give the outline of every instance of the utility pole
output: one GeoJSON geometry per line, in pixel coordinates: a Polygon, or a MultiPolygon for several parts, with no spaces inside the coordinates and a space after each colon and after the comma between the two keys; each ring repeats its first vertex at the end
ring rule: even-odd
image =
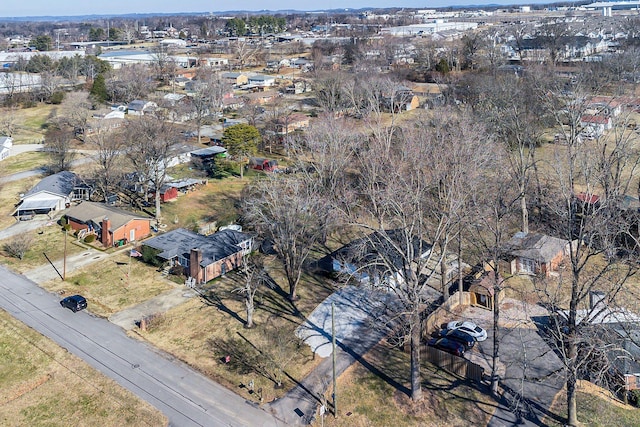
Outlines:
{"type": "Polygon", "coordinates": [[[67,238],[68,232],[65,227],[64,251],[63,260],[63,271],[62,280],[65,281],[66,279],[66,271],[67,251],[67,238]]]}
{"type": "Polygon", "coordinates": [[[338,409],[337,402],[336,379],[336,347],[335,324],[335,304],[333,301],[331,306],[332,342],[332,359],[333,369],[332,367],[333,375],[333,398],[334,414],[334,418],[337,418],[338,409]]]}

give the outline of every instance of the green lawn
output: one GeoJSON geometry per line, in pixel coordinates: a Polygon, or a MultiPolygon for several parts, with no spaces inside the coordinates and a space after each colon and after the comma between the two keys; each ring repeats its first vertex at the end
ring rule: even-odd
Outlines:
{"type": "Polygon", "coordinates": [[[41,167],[47,164],[48,160],[47,154],[42,152],[27,152],[12,156],[4,160],[1,165],[3,175],[9,175],[41,167]]]}

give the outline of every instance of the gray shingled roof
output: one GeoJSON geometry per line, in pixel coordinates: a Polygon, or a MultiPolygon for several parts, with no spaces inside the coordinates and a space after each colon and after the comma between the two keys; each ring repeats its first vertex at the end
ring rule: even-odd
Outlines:
{"type": "Polygon", "coordinates": [[[392,230],[377,231],[363,238],[357,239],[351,242],[331,254],[332,258],[347,262],[355,265],[373,268],[377,267],[384,270],[392,266],[398,270],[404,269],[407,255],[412,254],[413,259],[417,259],[422,257],[431,251],[432,245],[415,236],[411,237],[411,247],[407,247],[407,235],[403,230],[397,229],[392,230]]]}
{"type": "Polygon", "coordinates": [[[108,218],[111,223],[111,229],[115,230],[135,219],[143,219],[150,220],[150,218],[145,218],[141,216],[119,209],[99,203],[84,201],[78,205],[70,208],[66,214],[69,217],[74,218],[85,223],[92,221],[96,224],[100,224],[104,218],[108,218]]]}
{"type": "Polygon", "coordinates": [[[198,249],[202,251],[202,260],[200,265],[204,267],[217,261],[232,255],[242,250],[239,244],[252,238],[247,234],[232,230],[223,230],[209,236],[205,236],[182,228],[180,228],[156,236],[145,241],[144,245],[163,251],[157,255],[166,260],[172,259],[178,256],[182,256],[189,259],[191,250],[198,249]]]}
{"type": "Polygon", "coordinates": [[[559,252],[563,251],[569,243],[569,241],[541,234],[533,233],[525,234],[520,232],[513,236],[507,243],[508,253],[514,256],[531,259],[540,262],[550,262],[559,252]]]}
{"type": "Polygon", "coordinates": [[[69,196],[73,191],[78,176],[72,172],[67,171],[63,171],[44,178],[26,193],[23,198],[42,192],[47,192],[64,197],[69,196]]]}

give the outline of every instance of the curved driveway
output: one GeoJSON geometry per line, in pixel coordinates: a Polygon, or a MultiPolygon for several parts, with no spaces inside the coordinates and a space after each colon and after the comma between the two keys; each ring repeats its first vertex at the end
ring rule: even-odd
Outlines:
{"type": "Polygon", "coordinates": [[[0,307],[35,330],[50,338],[100,371],[154,406],[167,415],[171,426],[277,426],[278,422],[269,414],[247,402],[237,395],[199,374],[180,362],[142,342],[128,337],[121,328],[103,319],[97,318],[86,312],[74,313],[60,306],[58,297],[43,290],[29,280],[0,266],[0,307]]]}

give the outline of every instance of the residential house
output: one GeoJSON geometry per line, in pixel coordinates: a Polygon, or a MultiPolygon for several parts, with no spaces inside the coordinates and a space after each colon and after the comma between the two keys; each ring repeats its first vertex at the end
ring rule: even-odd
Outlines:
{"type": "Polygon", "coordinates": [[[271,172],[275,171],[278,167],[278,162],[275,160],[266,159],[266,158],[251,157],[248,162],[248,166],[253,169],[267,172],[271,172]]]}
{"type": "Polygon", "coordinates": [[[382,99],[382,107],[386,110],[396,112],[409,111],[419,107],[419,99],[409,88],[402,86],[394,89],[391,93],[383,94],[382,99]]]}
{"type": "Polygon", "coordinates": [[[262,105],[272,101],[279,97],[281,95],[275,90],[269,90],[261,92],[254,92],[243,95],[247,103],[254,104],[262,105]]]}
{"type": "Polygon", "coordinates": [[[248,77],[246,74],[235,72],[226,72],[221,74],[221,78],[225,81],[237,87],[242,86],[248,84],[248,77]]]}
{"type": "Polygon", "coordinates": [[[285,88],[285,92],[288,94],[301,94],[303,93],[312,91],[312,87],[310,83],[305,80],[297,80],[299,81],[295,81],[290,85],[285,88]]]}
{"type": "Polygon", "coordinates": [[[95,234],[97,238],[105,247],[109,247],[130,241],[134,241],[146,238],[151,232],[150,224],[151,218],[146,218],[108,205],[88,201],[84,201],[76,206],[70,208],[66,213],[67,220],[72,229],[75,230],[80,238],[90,234],[95,234]]]}
{"type": "Polygon", "coordinates": [[[226,58],[214,57],[210,57],[208,58],[201,58],[200,61],[200,65],[203,65],[218,69],[221,69],[225,67],[228,67],[229,63],[228,59],[226,58]]]}
{"type": "Polygon", "coordinates": [[[508,274],[543,275],[548,276],[556,273],[560,265],[570,249],[570,241],[536,233],[526,233],[518,232],[508,241],[505,247],[506,254],[502,261],[500,270],[508,274]]]}
{"type": "Polygon", "coordinates": [[[611,117],[603,115],[598,115],[586,114],[581,116],[580,124],[583,128],[581,134],[587,137],[599,137],[603,135],[605,131],[611,129],[613,125],[611,117]]]}
{"type": "Polygon", "coordinates": [[[330,269],[333,273],[346,275],[349,280],[353,279],[364,285],[390,287],[394,287],[403,282],[404,272],[408,262],[429,257],[433,246],[417,237],[412,237],[411,245],[407,247],[407,237],[403,230],[393,230],[377,231],[367,236],[351,242],[329,255],[329,259],[331,263],[330,269]]]}
{"type": "Polygon", "coordinates": [[[309,127],[309,117],[303,114],[299,113],[294,113],[294,114],[287,116],[280,117],[276,122],[276,133],[282,135],[286,135],[299,129],[303,129],[309,127]]]}
{"type": "Polygon", "coordinates": [[[88,135],[94,134],[103,131],[111,131],[119,128],[123,126],[125,122],[125,115],[124,111],[112,110],[107,112],[94,114],[92,118],[88,121],[85,133],[88,135]]]}
{"type": "Polygon", "coordinates": [[[83,200],[88,200],[91,193],[91,187],[74,173],[68,171],[64,171],[44,178],[37,184],[22,196],[14,214],[18,216],[29,214],[49,214],[52,212],[62,210],[69,207],[72,201],[83,200]]]}
{"type": "MultiPolygon", "coordinates": [[[[605,373],[596,377],[600,384],[614,392],[625,392],[640,389],[640,316],[623,307],[610,305],[606,294],[601,291],[590,291],[589,296],[589,307],[585,309],[578,309],[576,315],[576,322],[581,326],[581,330],[588,336],[590,352],[578,356],[590,358],[592,363],[586,363],[584,367],[595,366],[599,375],[601,366],[609,366],[605,373]]],[[[552,314],[552,318],[561,329],[565,325],[569,316],[568,310],[560,310],[552,314]]]]}
{"type": "Polygon", "coordinates": [[[175,122],[184,122],[193,119],[196,115],[192,107],[191,98],[183,94],[170,93],[164,95],[161,106],[166,113],[167,120],[168,119],[175,122]]]}
{"type": "Polygon", "coordinates": [[[243,107],[244,105],[244,99],[233,96],[228,96],[230,97],[224,97],[222,101],[222,106],[223,110],[237,110],[243,107]]]}
{"type": "Polygon", "coordinates": [[[613,97],[607,96],[594,96],[589,99],[587,107],[591,110],[595,110],[593,114],[601,114],[610,117],[616,117],[620,115],[624,106],[623,99],[617,99],[613,97]]]}
{"type": "Polygon", "coordinates": [[[153,111],[158,107],[156,103],[151,101],[138,100],[134,100],[127,105],[128,114],[135,115],[142,115],[147,114],[153,111]]]}
{"type": "Polygon", "coordinates": [[[155,236],[142,244],[159,252],[156,256],[174,266],[178,265],[183,267],[185,274],[194,279],[199,284],[205,283],[229,272],[240,266],[244,255],[249,254],[253,247],[253,238],[248,234],[228,229],[206,236],[181,228],[155,236]]]}
{"type": "Polygon", "coordinates": [[[11,137],[3,136],[4,137],[0,137],[0,161],[6,159],[10,154],[13,143],[13,139],[11,137]]]}
{"type": "Polygon", "coordinates": [[[277,79],[273,76],[258,74],[254,75],[248,77],[248,84],[253,85],[259,87],[267,87],[274,86],[277,79]]]}

